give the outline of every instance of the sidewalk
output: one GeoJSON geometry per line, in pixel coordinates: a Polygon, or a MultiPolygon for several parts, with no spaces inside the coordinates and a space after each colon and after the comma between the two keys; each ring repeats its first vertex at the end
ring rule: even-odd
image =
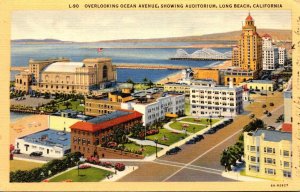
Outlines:
{"type": "MultiPolygon", "coordinates": [[[[154,146],[155,148],[156,144],[154,141],[148,140],[140,140],[132,138],[128,138],[129,140],[135,142],[140,145],[145,145],[154,146]]],[[[160,144],[157,144],[157,147],[162,148],[167,148],[168,146],[160,144]]]]}
{"type": "Polygon", "coordinates": [[[248,182],[246,181],[250,182],[255,181],[264,182],[268,181],[271,182],[271,180],[262,179],[253,177],[251,177],[240,175],[240,172],[235,172],[231,171],[227,172],[223,171],[222,174],[223,177],[239,181],[244,181],[248,182]]]}

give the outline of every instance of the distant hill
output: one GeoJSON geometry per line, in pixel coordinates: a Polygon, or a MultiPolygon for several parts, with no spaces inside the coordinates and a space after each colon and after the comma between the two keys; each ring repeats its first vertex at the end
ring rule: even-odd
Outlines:
{"type": "Polygon", "coordinates": [[[64,41],[56,39],[15,39],[17,40],[12,40],[12,42],[17,43],[58,43],[71,42],[69,41],[64,41]]]}
{"type": "MultiPolygon", "coordinates": [[[[195,36],[175,37],[165,38],[145,39],[125,39],[121,40],[101,41],[98,42],[147,42],[168,41],[175,42],[180,41],[184,42],[199,41],[206,41],[210,40],[219,41],[235,41],[239,39],[242,32],[243,31],[234,31],[230,32],[220,33],[201,35],[202,36],[195,36]]],[[[293,40],[292,39],[292,31],[290,30],[267,29],[266,29],[258,29],[258,32],[261,36],[266,33],[270,34],[274,40],[289,41],[293,40]]]]}
{"type": "MultiPolygon", "coordinates": [[[[203,41],[207,41],[211,40],[216,41],[235,41],[239,39],[241,34],[241,31],[234,31],[230,32],[210,34],[209,34],[198,36],[173,37],[167,38],[142,39],[122,39],[118,40],[96,41],[99,42],[157,42],[161,41],[176,42],[180,42],[203,41]]],[[[291,41],[292,39],[292,31],[290,30],[268,29],[258,29],[258,32],[261,36],[266,33],[270,34],[274,40],[287,41],[291,41]]],[[[12,40],[12,42],[17,43],[74,43],[76,42],[68,41],[63,41],[56,39],[18,39],[16,40],[12,40]]],[[[83,43],[85,42],[81,42],[79,43],[83,43]]]]}

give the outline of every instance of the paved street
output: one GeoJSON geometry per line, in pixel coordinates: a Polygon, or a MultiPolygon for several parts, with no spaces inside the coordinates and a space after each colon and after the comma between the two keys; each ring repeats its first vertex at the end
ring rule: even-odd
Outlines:
{"type": "MultiPolygon", "coordinates": [[[[175,155],[163,156],[153,162],[141,163],[132,163],[139,166],[139,169],[133,172],[120,180],[121,181],[177,181],[234,181],[223,177],[222,178],[221,173],[224,169],[219,162],[221,152],[230,145],[234,144],[241,133],[241,129],[251,121],[248,114],[254,113],[255,117],[263,119],[268,124],[274,124],[276,120],[283,112],[283,102],[282,93],[277,92],[273,95],[269,95],[267,99],[267,108],[273,114],[271,117],[267,117],[262,113],[266,108],[262,108],[262,104],[266,102],[265,96],[256,95],[253,103],[248,105],[245,110],[245,113],[236,117],[233,123],[211,135],[206,135],[204,140],[192,145],[185,145],[181,147],[182,151],[175,155]],[[269,106],[269,102],[273,102],[276,106],[269,106]]],[[[127,162],[126,164],[131,164],[127,162]]]]}

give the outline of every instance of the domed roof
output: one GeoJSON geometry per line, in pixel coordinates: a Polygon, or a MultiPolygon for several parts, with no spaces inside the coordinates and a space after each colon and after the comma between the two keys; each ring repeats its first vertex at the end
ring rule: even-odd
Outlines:
{"type": "Polygon", "coordinates": [[[81,62],[57,62],[53,63],[44,68],[43,72],[67,72],[74,73],[76,72],[76,68],[81,67],[82,67],[85,65],[81,62]]]}
{"type": "Polygon", "coordinates": [[[246,21],[253,21],[253,19],[251,15],[249,14],[251,13],[249,13],[246,19],[246,21]]]}

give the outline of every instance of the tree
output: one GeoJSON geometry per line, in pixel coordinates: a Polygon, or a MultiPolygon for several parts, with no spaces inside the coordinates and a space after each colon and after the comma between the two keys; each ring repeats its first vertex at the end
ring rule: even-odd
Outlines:
{"type": "Polygon", "coordinates": [[[149,80],[147,84],[149,87],[150,85],[150,89],[154,84],[151,80],[149,80]]]}
{"type": "Polygon", "coordinates": [[[68,107],[72,104],[68,101],[63,104],[67,107],[68,110],[70,108],[68,107]]]}
{"type": "Polygon", "coordinates": [[[134,85],[136,83],[130,78],[128,79],[127,79],[126,83],[129,83],[134,85]]]}
{"type": "Polygon", "coordinates": [[[145,77],[143,80],[143,83],[146,84],[147,84],[149,80],[145,77]]]}

